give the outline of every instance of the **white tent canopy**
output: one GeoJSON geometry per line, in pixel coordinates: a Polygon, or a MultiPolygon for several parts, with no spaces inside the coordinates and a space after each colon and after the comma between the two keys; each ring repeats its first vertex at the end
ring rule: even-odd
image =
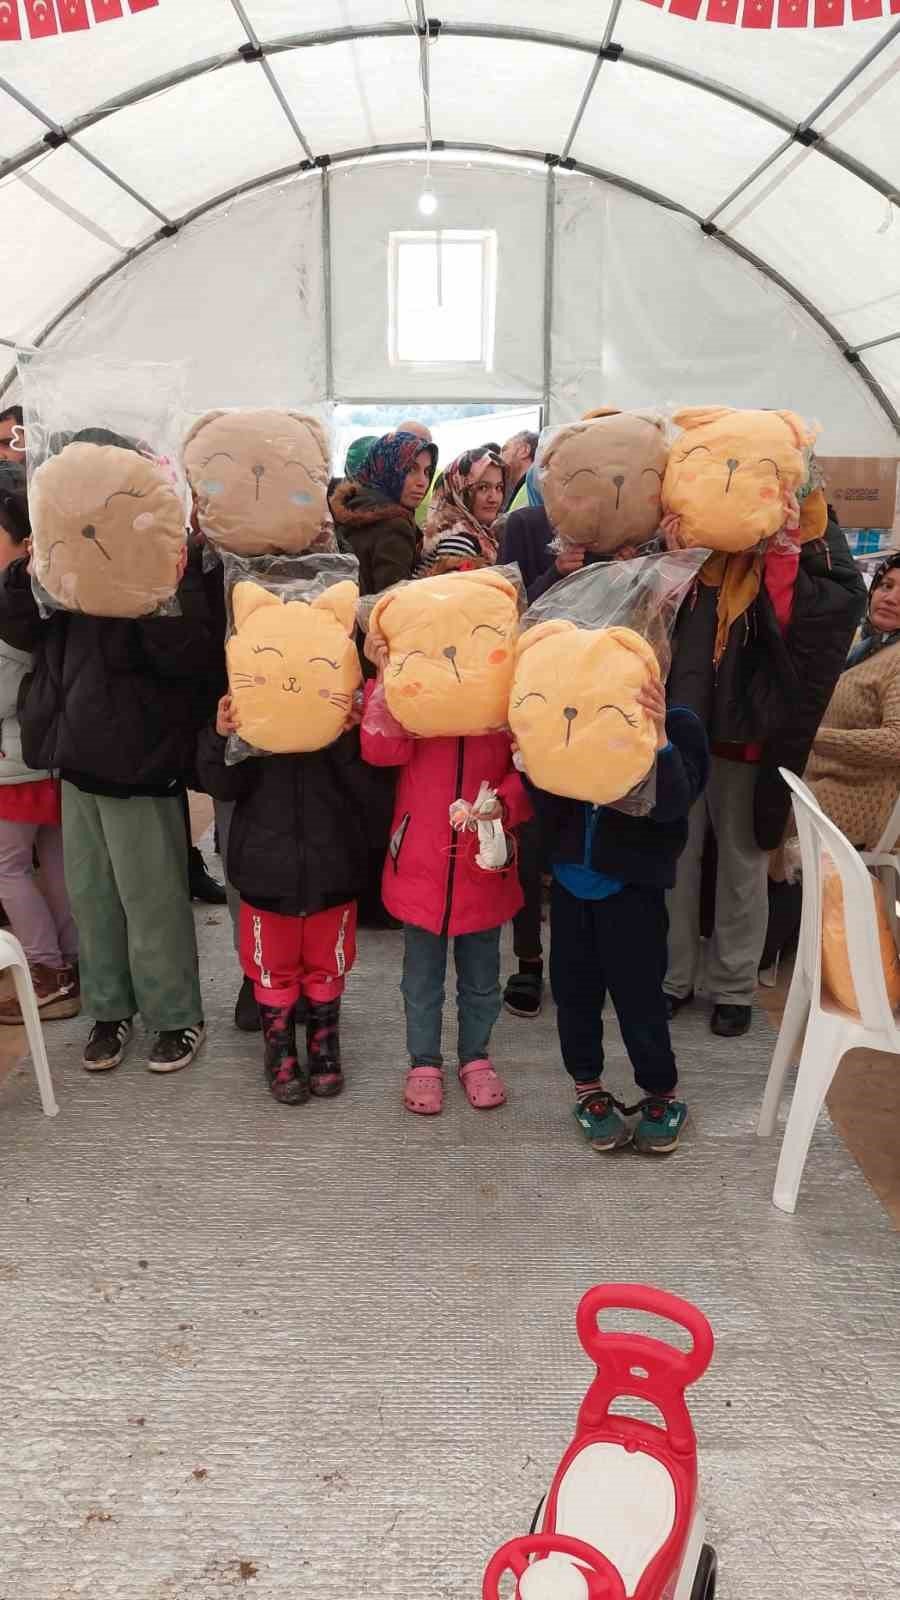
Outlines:
{"type": "Polygon", "coordinates": [[[184,356],[191,365],[191,405],[309,400],[540,400],[560,418],[600,403],[711,401],[790,405],[822,420],[830,453],[895,452],[900,388],[900,17],[824,29],[749,30],[689,21],[634,0],[446,0],[431,23],[414,0],[161,0],[156,8],[106,27],[0,46],[0,227],[4,296],[0,333],[9,344],[43,342],[136,357],[184,356]],[[388,236],[426,227],[496,236],[496,316],[488,362],[408,363],[391,356],[388,236]],[[431,184],[440,204],[427,225],[416,209],[432,140],[431,184]]]}

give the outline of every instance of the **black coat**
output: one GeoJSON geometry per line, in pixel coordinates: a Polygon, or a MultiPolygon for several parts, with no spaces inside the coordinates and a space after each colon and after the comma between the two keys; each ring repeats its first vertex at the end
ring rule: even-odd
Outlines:
{"type": "Polygon", "coordinates": [[[19,710],[24,760],[33,768],[59,770],[62,776],[86,792],[122,797],[179,793],[192,772],[197,733],[197,679],[209,670],[211,635],[208,608],[200,571],[192,561],[178,590],[181,616],[132,620],[99,618],[59,610],[42,620],[34,599],[25,560],[10,565],[0,582],[0,637],[15,647],[33,652],[33,666],[20,691],[19,710]]]}
{"type": "Polygon", "coordinates": [[[308,915],[356,899],[365,887],[369,847],[370,770],[361,759],[357,729],[344,734],[330,748],[306,754],[253,757],[233,766],[225,766],[225,741],[210,725],[200,735],[197,760],[202,787],[217,799],[236,801],[229,837],[227,876],[247,904],[288,916],[308,915]]]}
{"type": "Polygon", "coordinates": [[[825,537],[802,546],[790,625],[783,637],[765,585],[745,615],[733,625],[718,670],[714,667],[717,591],[698,582],[682,605],[676,626],[668,688],[669,703],[688,706],[699,714],[712,742],[762,745],[754,798],[754,827],[760,849],[775,849],[781,841],[790,810],[790,793],[778,774],[779,765],[801,775],[865,606],[865,587],[838,523],[830,519],[825,537]]]}
{"type": "MultiPolygon", "coordinates": [[[[674,886],[677,860],[686,845],[688,834],[688,812],[707,784],[709,753],[703,726],[692,712],[674,707],[667,713],[667,731],[671,747],[658,755],[656,773],[656,800],[654,808],[646,817],[634,816],[603,806],[593,836],[591,864],[597,871],[624,882],[666,889],[674,886]]],[[[584,855],[586,812],[591,810],[580,801],[562,798],[536,788],[526,781],[529,795],[541,825],[541,835],[552,863],[581,863],[584,855]]]]}
{"type": "MultiPolygon", "coordinates": [[[[498,560],[499,564],[517,564],[521,572],[528,602],[532,603],[563,578],[555,565],[555,553],[550,548],[554,533],[544,507],[523,507],[509,514],[505,523],[498,560]]],[[[584,558],[585,566],[612,559],[609,555],[587,551],[584,558]]]]}

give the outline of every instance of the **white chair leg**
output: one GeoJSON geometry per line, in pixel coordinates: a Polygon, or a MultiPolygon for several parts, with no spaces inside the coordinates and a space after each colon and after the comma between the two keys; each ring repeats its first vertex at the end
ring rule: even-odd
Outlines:
{"type": "Polygon", "coordinates": [[[799,1189],[814,1129],[826,1095],[846,1047],[844,1032],[833,1019],[819,1014],[808,1027],[775,1179],[773,1202],[778,1209],[791,1214],[795,1211],[799,1189]]]}
{"type": "Polygon", "coordinates": [[[807,1025],[810,1009],[810,997],[806,982],[801,973],[797,971],[790,988],[766,1084],[757,1127],[758,1137],[770,1137],[774,1130],[780,1101],[788,1068],[796,1059],[807,1025]]]}
{"type": "Polygon", "coordinates": [[[44,1114],[51,1117],[58,1114],[58,1106],[56,1102],[40,1019],[28,968],[15,964],[11,968],[17,996],[26,1031],[29,1047],[37,1081],[44,1114]]]}

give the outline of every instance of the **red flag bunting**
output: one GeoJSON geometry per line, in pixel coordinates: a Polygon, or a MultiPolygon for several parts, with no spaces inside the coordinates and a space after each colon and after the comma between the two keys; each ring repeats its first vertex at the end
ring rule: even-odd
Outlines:
{"type": "Polygon", "coordinates": [[[17,0],[0,0],[0,40],[21,40],[21,31],[17,0]]]}
{"type": "Polygon", "coordinates": [[[707,21],[728,24],[733,24],[737,21],[738,5],[738,0],[708,0],[707,15],[707,21]]]}
{"type": "Polygon", "coordinates": [[[774,6],[774,0],[744,0],[742,23],[743,28],[762,29],[768,29],[772,26],[774,6]]]}
{"type": "Polygon", "coordinates": [[[852,0],[852,14],[853,20],[868,20],[874,18],[880,18],[882,14],[882,0],[852,0]]]}
{"type": "Polygon", "coordinates": [[[90,25],[86,0],[56,0],[60,26],[62,32],[86,30],[90,25]]]}
{"type": "Polygon", "coordinates": [[[132,13],[138,13],[152,8],[158,5],[158,0],[128,0],[129,8],[132,13]]]}
{"type": "Polygon", "coordinates": [[[696,19],[700,10],[701,0],[670,0],[669,9],[671,14],[692,20],[696,19]]]}
{"type": "Polygon", "coordinates": [[[814,26],[817,28],[842,25],[844,21],[844,0],[815,0],[814,17],[814,26]]]}
{"type": "Polygon", "coordinates": [[[94,19],[97,24],[110,20],[121,18],[122,14],[122,0],[92,0],[94,19]]]}
{"type": "Polygon", "coordinates": [[[24,6],[30,34],[32,38],[46,37],[57,33],[56,17],[51,0],[24,0],[24,6]]]}
{"type": "Polygon", "coordinates": [[[779,0],[778,21],[778,28],[806,28],[808,23],[808,8],[809,0],[779,0]]]}

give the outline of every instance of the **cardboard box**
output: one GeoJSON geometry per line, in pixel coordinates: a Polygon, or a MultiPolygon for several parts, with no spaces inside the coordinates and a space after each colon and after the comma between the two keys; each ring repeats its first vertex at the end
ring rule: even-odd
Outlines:
{"type": "Polygon", "coordinates": [[[897,508],[897,485],[898,459],[873,457],[822,457],[817,458],[824,475],[827,498],[834,507],[842,526],[849,529],[871,528],[892,529],[897,508]]]}

